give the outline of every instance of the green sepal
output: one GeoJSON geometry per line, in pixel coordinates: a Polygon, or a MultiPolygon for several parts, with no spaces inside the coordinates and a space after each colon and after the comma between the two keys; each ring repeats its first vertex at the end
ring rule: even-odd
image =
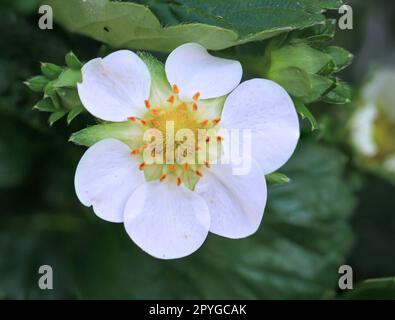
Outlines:
{"type": "Polygon", "coordinates": [[[28,86],[29,89],[35,92],[44,92],[45,88],[50,81],[49,79],[44,76],[39,75],[31,78],[24,82],[25,85],[28,86]]]}
{"type": "Polygon", "coordinates": [[[78,145],[89,147],[101,140],[110,138],[119,140],[123,142],[128,145],[132,149],[140,147],[143,135],[141,128],[138,124],[127,121],[123,122],[105,123],[92,126],[79,131],[72,134],[69,141],[74,143],[78,145]]]}
{"type": "Polygon", "coordinates": [[[304,103],[303,103],[298,99],[293,99],[296,110],[300,115],[302,118],[303,119],[307,119],[310,123],[312,132],[313,131],[319,129],[319,126],[317,121],[313,114],[310,111],[306,106],[304,103]]]}
{"type": "Polygon", "coordinates": [[[346,104],[351,102],[352,100],[353,94],[353,90],[352,86],[338,79],[336,79],[334,89],[329,92],[323,97],[323,101],[328,103],[335,104],[346,104]]]}
{"type": "Polygon", "coordinates": [[[41,72],[44,74],[31,78],[24,83],[33,91],[43,93],[43,98],[32,108],[41,111],[54,113],[49,118],[50,125],[52,125],[61,118],[67,114],[67,122],[69,125],[74,118],[84,111],[83,105],[79,98],[77,90],[77,84],[82,81],[82,77],[81,70],[82,64],[79,60],[73,53],[66,54],[67,67],[63,67],[50,63],[41,63],[41,72]]]}
{"type": "Polygon", "coordinates": [[[57,78],[61,73],[63,70],[63,68],[57,65],[50,63],[43,63],[45,62],[41,63],[41,70],[42,74],[48,78],[48,79],[53,80],[57,78]]]}
{"type": "Polygon", "coordinates": [[[194,172],[190,170],[186,171],[183,171],[181,175],[181,179],[183,184],[188,188],[193,191],[195,190],[196,185],[200,179],[200,177],[194,172]]]}
{"type": "Polygon", "coordinates": [[[147,182],[148,181],[158,181],[160,178],[163,172],[163,168],[164,166],[160,164],[148,164],[150,165],[146,165],[143,172],[144,172],[144,176],[147,182]]]}
{"type": "Polygon", "coordinates": [[[75,107],[70,111],[69,112],[67,116],[67,123],[70,124],[78,115],[82,113],[85,109],[82,105],[78,105],[75,107]]]}
{"type": "Polygon", "coordinates": [[[339,83],[334,74],[349,66],[354,56],[346,50],[339,47],[328,45],[329,40],[333,39],[335,31],[336,25],[335,21],[329,19],[323,24],[317,25],[306,29],[292,32],[287,35],[282,35],[272,40],[267,46],[264,58],[264,69],[262,73],[263,76],[280,84],[288,91],[293,98],[298,98],[302,103],[307,104],[319,101],[322,101],[330,103],[343,104],[348,102],[350,97],[350,86],[343,82],[339,83]]]}
{"type": "Polygon", "coordinates": [[[56,111],[53,113],[51,115],[48,120],[50,126],[51,126],[56,122],[62,118],[62,117],[66,115],[67,111],[61,110],[60,111],[56,111]]]}
{"type": "Polygon", "coordinates": [[[288,183],[291,181],[289,177],[279,172],[275,172],[265,176],[267,183],[273,185],[277,185],[281,184],[288,183]]]}
{"type": "Polygon", "coordinates": [[[58,79],[54,81],[54,87],[58,88],[67,87],[76,87],[78,83],[82,81],[82,74],[80,70],[69,69],[65,69],[59,76],[58,79]]]}
{"type": "Polygon", "coordinates": [[[65,61],[67,66],[72,69],[79,70],[81,69],[83,65],[81,61],[78,58],[73,52],[69,52],[65,57],[65,61]]]}
{"type": "Polygon", "coordinates": [[[352,62],[355,56],[348,51],[340,47],[332,46],[325,48],[325,52],[329,55],[330,55],[335,65],[334,72],[338,72],[344,69],[349,66],[352,62]]]}
{"type": "Polygon", "coordinates": [[[56,108],[53,103],[51,99],[47,98],[42,100],[41,100],[32,108],[44,112],[53,112],[57,111],[56,108]]]}

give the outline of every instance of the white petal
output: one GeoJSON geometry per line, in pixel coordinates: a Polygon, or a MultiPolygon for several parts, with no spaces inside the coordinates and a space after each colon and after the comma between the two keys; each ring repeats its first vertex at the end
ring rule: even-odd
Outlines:
{"type": "Polygon", "coordinates": [[[122,222],[124,209],[128,198],[138,186],[145,182],[142,172],[138,170],[138,163],[135,157],[131,156],[129,147],[125,144],[115,139],[105,139],[93,145],[85,152],[78,165],[75,177],[75,187],[78,198],[85,206],[92,206],[96,215],[105,220],[112,222],[122,222]]]}
{"type": "Polygon", "coordinates": [[[199,182],[196,187],[196,192],[206,200],[210,211],[211,221],[210,232],[226,237],[235,239],[246,237],[256,232],[261,222],[266,202],[267,194],[266,184],[264,176],[257,163],[254,161],[251,162],[251,169],[246,175],[233,175],[232,169],[235,167],[228,165],[213,165],[211,169],[205,171],[205,175],[199,182]]]}
{"type": "Polygon", "coordinates": [[[163,259],[173,259],[186,256],[197,250],[203,243],[207,236],[210,223],[210,217],[208,208],[204,200],[195,193],[184,187],[177,187],[176,184],[154,182],[147,183],[137,189],[130,198],[126,206],[124,220],[125,227],[127,232],[133,241],[141,248],[152,256],[163,259]]]}
{"type": "Polygon", "coordinates": [[[94,59],[85,64],[82,69],[82,83],[78,84],[78,92],[81,100],[85,108],[93,115],[98,118],[109,121],[124,121],[131,116],[141,116],[144,111],[144,100],[149,99],[151,77],[148,68],[144,63],[136,54],[131,51],[125,50],[120,50],[109,55],[103,59],[100,58],[94,59]]]}
{"type": "Polygon", "coordinates": [[[252,136],[252,157],[257,160],[264,174],[270,173],[276,170],[286,163],[293,153],[296,147],[299,137],[299,120],[293,103],[287,92],[279,85],[269,80],[261,79],[253,79],[243,83],[232,92],[226,100],[221,119],[221,125],[226,128],[231,129],[247,129],[251,130],[252,136]]]}
{"type": "Polygon", "coordinates": [[[180,46],[173,51],[167,59],[165,67],[167,78],[171,85],[176,84],[180,90],[180,97],[186,100],[190,100],[196,92],[200,92],[200,98],[205,99],[216,98],[228,94],[240,83],[242,75],[242,69],[241,65],[238,61],[220,58],[210,55],[204,47],[196,43],[189,43],[180,46]]]}

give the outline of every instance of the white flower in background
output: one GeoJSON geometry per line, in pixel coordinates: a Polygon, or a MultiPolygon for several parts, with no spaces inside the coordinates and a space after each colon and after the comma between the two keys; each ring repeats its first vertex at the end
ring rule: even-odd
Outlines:
{"type": "Polygon", "coordinates": [[[360,104],[351,118],[351,141],[358,156],[361,164],[370,169],[383,173],[385,176],[395,178],[395,93],[394,89],[395,85],[395,70],[387,69],[383,69],[377,71],[367,85],[362,89],[361,93],[360,104]]]}
{"type": "MultiPolygon", "coordinates": [[[[75,178],[75,186],[78,197],[85,206],[93,206],[94,213],[105,220],[124,223],[127,233],[136,244],[152,256],[164,259],[178,258],[191,254],[201,246],[210,231],[218,235],[235,239],[249,236],[257,230],[261,222],[266,202],[267,191],[264,175],[275,171],[287,161],[295,149],[299,136],[299,122],[292,100],[283,88],[274,82],[262,79],[254,79],[241,83],[242,69],[239,62],[211,56],[201,45],[190,43],[176,48],[168,57],[165,66],[150,56],[144,55],[138,56],[133,52],[124,50],[115,52],[102,59],[94,59],[85,64],[82,70],[83,80],[78,86],[79,95],[86,109],[97,118],[107,121],[125,123],[114,129],[116,133],[106,132],[106,137],[116,137],[101,140],[88,149],[79,163],[75,178]],[[142,137],[145,129],[156,128],[164,132],[166,121],[173,121],[176,129],[186,128],[191,130],[217,128],[250,129],[252,133],[252,167],[247,175],[232,175],[232,164],[227,165],[206,163],[193,165],[183,164],[145,164],[142,155],[147,146],[142,137]]],[[[221,136],[216,137],[221,144],[221,136]]]]}

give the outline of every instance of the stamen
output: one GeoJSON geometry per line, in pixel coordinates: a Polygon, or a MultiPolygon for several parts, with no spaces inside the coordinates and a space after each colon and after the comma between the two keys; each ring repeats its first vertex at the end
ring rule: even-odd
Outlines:
{"type": "Polygon", "coordinates": [[[208,135],[205,140],[206,143],[209,143],[210,142],[210,138],[208,135]]]}
{"type": "Polygon", "coordinates": [[[158,108],[156,109],[151,109],[152,114],[154,115],[158,115],[161,110],[162,109],[158,108]]]}
{"type": "Polygon", "coordinates": [[[169,166],[169,170],[172,171],[176,170],[175,169],[175,165],[174,164],[170,164],[169,166]]]}
{"type": "Polygon", "coordinates": [[[144,119],[140,119],[140,123],[145,126],[147,125],[147,123],[144,119]]]}
{"type": "Polygon", "coordinates": [[[135,122],[136,120],[136,118],[134,117],[128,117],[128,119],[127,117],[128,121],[135,122]]]}
{"type": "Polygon", "coordinates": [[[175,83],[172,87],[172,92],[175,94],[179,94],[179,89],[177,85],[175,83]]]}
{"type": "Polygon", "coordinates": [[[223,140],[223,137],[219,136],[217,136],[216,139],[219,143],[220,142],[223,140]]]}
{"type": "Polygon", "coordinates": [[[196,92],[193,97],[194,102],[195,101],[199,100],[200,94],[200,92],[196,92]]]}
{"type": "Polygon", "coordinates": [[[150,109],[151,105],[150,106],[150,101],[148,100],[143,101],[145,102],[145,105],[147,109],[150,109]]]}
{"type": "Polygon", "coordinates": [[[197,111],[198,110],[198,106],[196,102],[195,103],[194,102],[192,106],[193,110],[193,111],[197,111]]]}
{"type": "Polygon", "coordinates": [[[208,120],[206,119],[202,121],[199,123],[203,126],[206,126],[208,124],[208,120]]]}
{"type": "Polygon", "coordinates": [[[160,177],[160,182],[163,182],[167,176],[167,174],[163,173],[160,177]]]}
{"type": "Polygon", "coordinates": [[[201,171],[197,170],[195,172],[197,176],[202,177],[203,177],[203,173],[201,171]]]}
{"type": "Polygon", "coordinates": [[[183,166],[184,171],[188,171],[189,169],[189,164],[187,163],[186,162],[183,166]]]}
{"type": "Polygon", "coordinates": [[[131,151],[131,154],[134,155],[138,155],[140,153],[140,149],[135,149],[131,151]]]}
{"type": "Polygon", "coordinates": [[[215,124],[215,125],[219,123],[221,120],[221,118],[216,118],[211,121],[215,124]]]}
{"type": "Polygon", "coordinates": [[[142,170],[140,171],[144,170],[146,164],[144,163],[146,162],[142,162],[139,166],[139,170],[142,170]]]}
{"type": "Polygon", "coordinates": [[[204,164],[206,168],[210,169],[211,166],[210,165],[208,161],[205,161],[204,164]]]}
{"type": "Polygon", "coordinates": [[[187,104],[184,102],[180,104],[179,107],[179,108],[183,110],[187,110],[187,104]]]}
{"type": "Polygon", "coordinates": [[[173,103],[175,99],[176,98],[172,95],[170,96],[169,96],[167,100],[169,103],[173,103]]]}
{"type": "Polygon", "coordinates": [[[178,187],[179,186],[180,186],[182,182],[182,181],[180,177],[177,177],[176,183],[178,187]]]}
{"type": "Polygon", "coordinates": [[[152,127],[153,126],[157,128],[161,127],[160,126],[160,124],[158,120],[152,119],[154,120],[151,120],[152,127]]]}

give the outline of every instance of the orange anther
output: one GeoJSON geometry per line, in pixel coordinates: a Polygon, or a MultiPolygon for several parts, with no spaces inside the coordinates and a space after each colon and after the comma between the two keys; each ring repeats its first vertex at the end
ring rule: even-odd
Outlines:
{"type": "Polygon", "coordinates": [[[158,113],[162,110],[158,108],[159,109],[151,109],[152,114],[154,115],[158,115],[158,113]]]}
{"type": "Polygon", "coordinates": [[[193,103],[192,107],[193,109],[193,111],[197,111],[198,110],[198,106],[197,103],[193,103]]]}
{"type": "Polygon", "coordinates": [[[187,110],[187,104],[184,102],[179,105],[180,109],[185,110],[187,110]]]}
{"type": "Polygon", "coordinates": [[[180,177],[177,177],[176,183],[178,187],[179,186],[180,186],[182,182],[180,177]]]}
{"type": "Polygon", "coordinates": [[[141,152],[140,151],[139,149],[135,149],[131,151],[131,154],[133,155],[137,155],[141,152]]]}
{"type": "Polygon", "coordinates": [[[201,171],[197,170],[195,172],[197,176],[202,177],[203,177],[203,173],[201,171]]]}
{"type": "Polygon", "coordinates": [[[201,92],[196,92],[193,97],[193,100],[197,101],[198,99],[199,101],[200,93],[201,92]]]}
{"type": "Polygon", "coordinates": [[[219,123],[221,120],[221,118],[216,118],[211,121],[215,124],[215,125],[219,123]]]}
{"type": "Polygon", "coordinates": [[[167,100],[169,103],[173,103],[175,99],[176,98],[172,95],[170,96],[169,96],[167,100]]]}
{"type": "Polygon", "coordinates": [[[211,166],[210,165],[208,161],[205,161],[204,164],[206,167],[206,168],[210,169],[211,166]]]}
{"type": "Polygon", "coordinates": [[[140,118],[140,123],[145,126],[146,126],[147,122],[145,120],[141,119],[140,118]]]}
{"type": "Polygon", "coordinates": [[[145,105],[147,109],[150,109],[151,106],[149,100],[145,100],[144,103],[145,101],[145,105]]]}
{"type": "Polygon", "coordinates": [[[208,124],[208,120],[206,119],[200,122],[200,124],[204,126],[206,126],[208,124]]]}
{"type": "Polygon", "coordinates": [[[174,164],[170,164],[169,166],[169,170],[172,171],[176,170],[175,169],[175,165],[174,164]]]}
{"type": "Polygon", "coordinates": [[[179,89],[177,85],[175,83],[172,87],[172,92],[175,94],[179,94],[179,89]]]}
{"type": "Polygon", "coordinates": [[[127,117],[128,121],[135,122],[136,120],[136,118],[134,117],[128,117],[128,119],[127,117]]]}
{"type": "Polygon", "coordinates": [[[220,136],[217,136],[216,139],[219,143],[220,142],[224,139],[220,136]]]}
{"type": "Polygon", "coordinates": [[[159,121],[158,121],[154,119],[152,121],[151,119],[151,124],[155,127],[160,127],[160,125],[159,121]]]}
{"type": "Polygon", "coordinates": [[[190,164],[186,163],[183,165],[183,169],[186,171],[190,170],[189,169],[189,165],[190,164]]]}
{"type": "Polygon", "coordinates": [[[139,170],[144,170],[145,166],[145,162],[141,163],[139,166],[139,170]]]}
{"type": "Polygon", "coordinates": [[[210,142],[210,138],[208,135],[205,140],[206,143],[209,143],[210,142]]]}
{"type": "Polygon", "coordinates": [[[160,177],[160,182],[163,182],[167,176],[164,172],[160,177]]]}

